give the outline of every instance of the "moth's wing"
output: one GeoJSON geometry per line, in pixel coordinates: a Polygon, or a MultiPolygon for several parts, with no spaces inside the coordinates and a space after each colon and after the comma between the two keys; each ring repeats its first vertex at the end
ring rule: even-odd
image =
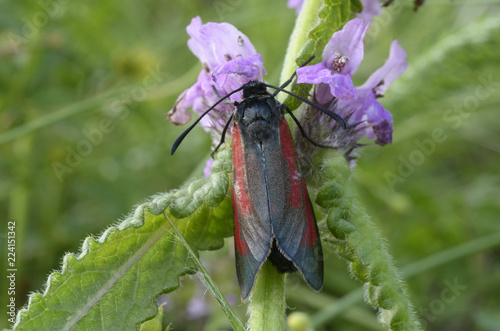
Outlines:
{"type": "Polygon", "coordinates": [[[233,187],[232,192],[234,215],[235,248],[237,275],[243,301],[247,298],[253,287],[258,272],[268,257],[272,240],[272,232],[267,201],[266,185],[261,155],[262,152],[252,140],[239,130],[238,126],[234,125],[232,133],[233,145],[233,187]]]}
{"type": "Polygon", "coordinates": [[[265,152],[267,180],[268,184],[272,229],[279,248],[285,257],[292,261],[295,266],[302,274],[307,282],[313,289],[318,290],[322,289],[324,272],[322,251],[319,234],[313,209],[308,194],[306,184],[302,177],[296,156],[293,140],[286,120],[282,118],[279,125],[279,138],[272,141],[277,141],[276,146],[269,146],[275,151],[265,152]]]}

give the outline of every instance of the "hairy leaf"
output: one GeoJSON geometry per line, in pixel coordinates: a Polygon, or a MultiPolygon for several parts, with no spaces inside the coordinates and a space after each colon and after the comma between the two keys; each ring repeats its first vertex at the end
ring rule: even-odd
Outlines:
{"type": "Polygon", "coordinates": [[[99,238],[90,237],[85,240],[78,255],[68,254],[64,257],[61,271],[53,273],[49,276],[44,293],[32,293],[27,307],[18,312],[15,330],[90,330],[105,329],[134,330],[143,321],[156,314],[158,308],[155,299],[160,294],[169,292],[179,287],[179,276],[195,273],[195,266],[184,245],[178,242],[170,224],[162,213],[165,211],[175,218],[171,219],[194,251],[216,249],[223,246],[223,239],[233,234],[231,201],[226,197],[230,186],[231,154],[229,150],[219,151],[212,167],[212,176],[197,180],[176,191],[154,196],[147,202],[140,205],[120,223],[107,229],[99,238]]]}
{"type": "Polygon", "coordinates": [[[330,231],[336,239],[337,253],[347,261],[351,274],[365,285],[365,297],[368,303],[379,311],[378,317],[380,322],[385,325],[391,330],[420,330],[421,327],[402,280],[397,269],[393,264],[392,258],[389,254],[384,240],[360,203],[352,186],[350,175],[350,169],[343,155],[330,152],[324,152],[318,157],[324,160],[320,171],[323,183],[316,196],[316,204],[327,210],[327,224],[330,231]]]}

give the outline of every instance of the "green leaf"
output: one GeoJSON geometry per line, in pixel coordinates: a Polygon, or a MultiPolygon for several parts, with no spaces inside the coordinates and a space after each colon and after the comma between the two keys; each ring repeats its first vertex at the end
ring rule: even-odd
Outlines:
{"type": "Polygon", "coordinates": [[[360,0],[350,0],[351,10],[354,13],[359,13],[363,10],[363,6],[360,0]]]}
{"type": "Polygon", "coordinates": [[[227,148],[218,153],[212,167],[212,176],[196,180],[179,190],[155,196],[145,203],[137,207],[134,212],[119,224],[109,228],[98,238],[90,237],[85,240],[79,255],[67,254],[63,260],[62,271],[53,273],[49,276],[44,293],[31,294],[27,307],[19,311],[15,330],[89,330],[106,329],[135,330],[139,324],[157,313],[156,296],[170,292],[179,287],[179,276],[195,273],[195,265],[184,245],[179,244],[170,224],[162,213],[166,212],[175,217],[172,221],[195,252],[221,248],[224,243],[223,239],[233,234],[231,202],[227,193],[230,186],[231,152],[227,148]]]}
{"type": "MultiPolygon", "coordinates": [[[[354,277],[364,284],[365,290],[365,297],[368,303],[379,311],[378,317],[380,322],[391,330],[421,330],[421,326],[407,293],[404,283],[387,250],[386,245],[377,228],[371,221],[358,199],[350,179],[350,169],[343,155],[337,152],[322,152],[323,163],[320,169],[323,183],[316,197],[316,204],[327,209],[327,224],[330,231],[336,238],[337,253],[348,261],[349,270],[354,277]]],[[[315,319],[316,327],[319,321],[315,319]]]]}
{"type": "Polygon", "coordinates": [[[163,305],[162,305],[158,307],[158,311],[157,315],[141,324],[139,331],[166,331],[170,330],[171,323],[170,325],[169,325],[165,328],[163,327],[164,307],[163,305]]]}

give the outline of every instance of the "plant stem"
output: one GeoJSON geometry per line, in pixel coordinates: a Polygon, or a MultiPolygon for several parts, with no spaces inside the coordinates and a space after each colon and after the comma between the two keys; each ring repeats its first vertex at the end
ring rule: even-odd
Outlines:
{"type": "MultiPolygon", "coordinates": [[[[301,49],[307,41],[307,36],[310,28],[317,18],[316,14],[322,3],[320,0],[305,0],[299,15],[296,20],[295,26],[290,38],[284,61],[283,69],[280,78],[280,84],[286,81],[293,73],[297,69],[296,59],[301,49]]],[[[278,95],[279,102],[284,101],[279,98],[284,98],[286,95],[282,93],[278,95]]]]}
{"type": "Polygon", "coordinates": [[[185,239],[166,212],[164,210],[163,214],[168,221],[174,230],[178,237],[178,238],[191,255],[191,257],[195,262],[199,269],[198,275],[200,279],[205,286],[210,292],[221,307],[232,326],[235,331],[243,331],[244,329],[243,325],[234,312],[224,296],[220,290],[212,279],[207,271],[201,262],[196,254],[185,239]]]}
{"type": "Polygon", "coordinates": [[[266,261],[263,266],[257,277],[252,294],[250,308],[251,314],[249,324],[249,329],[254,331],[261,330],[285,330],[285,311],[286,307],[285,294],[285,274],[279,273],[270,261],[266,261]]]}

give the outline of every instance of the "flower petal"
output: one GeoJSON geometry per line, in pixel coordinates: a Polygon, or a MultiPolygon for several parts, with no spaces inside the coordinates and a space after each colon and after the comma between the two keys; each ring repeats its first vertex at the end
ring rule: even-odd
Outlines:
{"type": "MultiPolygon", "coordinates": [[[[210,23],[202,24],[200,17],[194,17],[186,30],[191,37],[188,41],[188,45],[191,50],[202,62],[203,66],[196,83],[184,92],[179,98],[175,106],[169,113],[169,119],[177,123],[183,123],[189,120],[190,116],[186,110],[191,107],[196,113],[201,114],[223,97],[252,80],[262,80],[262,75],[265,71],[262,62],[262,57],[257,53],[247,37],[233,26],[227,23],[210,23]]],[[[223,129],[235,106],[226,102],[221,102],[208,114],[200,121],[200,125],[206,130],[211,132],[215,142],[223,129]]],[[[242,92],[230,96],[231,100],[239,102],[242,98],[242,92]]]]}
{"type": "Polygon", "coordinates": [[[392,132],[393,130],[392,125],[393,121],[391,113],[384,108],[374,97],[370,98],[374,101],[366,108],[367,122],[372,129],[367,130],[367,137],[371,139],[377,137],[376,143],[380,145],[384,145],[392,142],[392,132]]]}
{"type": "Polygon", "coordinates": [[[213,100],[217,100],[217,96],[216,96],[214,91],[211,87],[211,83],[210,76],[203,71],[201,71],[199,75],[196,83],[188,89],[186,94],[185,101],[185,107],[192,107],[196,113],[201,114],[205,111],[213,100]]]}
{"type": "Polygon", "coordinates": [[[391,45],[390,54],[388,59],[383,66],[373,73],[359,89],[369,89],[374,90],[376,96],[383,96],[390,85],[406,71],[407,65],[406,58],[407,56],[404,50],[399,44],[398,40],[394,40],[391,45]]]}
{"type": "MultiPolygon", "coordinates": [[[[297,83],[302,83],[319,84],[321,83],[329,85],[331,95],[330,100],[334,97],[341,99],[351,99],[355,94],[355,88],[349,75],[344,75],[333,73],[327,68],[323,62],[322,62],[315,65],[303,67],[297,69],[297,83]]],[[[326,95],[321,97],[322,100],[317,100],[321,104],[328,102],[328,95],[326,95]]]]}
{"type": "Polygon", "coordinates": [[[185,106],[185,99],[187,91],[188,90],[186,90],[179,96],[173,108],[168,112],[167,116],[168,120],[169,120],[176,125],[182,125],[188,123],[191,118],[191,114],[187,112],[188,107],[185,106]]]}
{"type": "Polygon", "coordinates": [[[363,20],[366,24],[370,24],[372,21],[374,16],[379,16],[382,12],[382,6],[380,0],[360,0],[363,6],[363,11],[362,9],[361,13],[357,14],[357,17],[363,20]]]}
{"type": "Polygon", "coordinates": [[[333,74],[330,71],[323,62],[313,65],[302,67],[297,68],[296,72],[297,74],[297,83],[304,83],[317,84],[323,81],[318,77],[328,76],[333,74]]]}
{"type": "MultiPolygon", "coordinates": [[[[260,80],[263,73],[266,73],[262,62],[262,58],[260,54],[255,54],[255,55],[245,58],[240,57],[215,67],[213,71],[212,76],[218,87],[223,89],[224,91],[229,92],[239,88],[246,83],[253,80],[260,80]]],[[[236,101],[242,101],[242,93],[238,93],[231,96],[230,99],[236,101]]]]}
{"type": "Polygon", "coordinates": [[[377,100],[372,90],[362,89],[357,89],[355,98],[348,100],[339,100],[337,103],[337,113],[341,116],[347,119],[348,126],[357,127],[355,140],[358,140],[365,136],[370,139],[377,138],[376,143],[380,145],[388,144],[392,142],[392,114],[384,108],[377,100]]]}
{"type": "Polygon", "coordinates": [[[368,25],[364,23],[362,19],[357,18],[347,22],[344,26],[342,30],[335,32],[323,51],[322,60],[327,68],[333,69],[335,65],[335,58],[339,56],[343,56],[347,58],[347,61],[341,69],[339,73],[344,74],[353,74],[359,66],[363,58],[364,48],[363,41],[368,25]]]}
{"type": "Polygon", "coordinates": [[[222,64],[218,66],[213,69],[213,75],[215,76],[221,74],[235,74],[244,75],[251,79],[256,79],[260,77],[261,71],[264,71],[261,73],[267,73],[263,70],[263,63],[262,58],[260,54],[256,54],[245,58],[239,57],[232,60],[222,64]]]}
{"type": "Polygon", "coordinates": [[[393,128],[392,123],[390,123],[384,120],[380,123],[374,126],[373,127],[373,131],[377,137],[377,139],[375,143],[382,146],[386,144],[391,144],[392,142],[392,136],[393,128]]]}
{"type": "Polygon", "coordinates": [[[231,24],[227,23],[217,23],[209,22],[202,25],[200,17],[195,17],[187,28],[187,32],[192,38],[188,40],[188,46],[193,53],[199,58],[201,62],[207,64],[208,68],[212,70],[219,65],[236,58],[241,57],[245,58],[256,54],[255,49],[248,38],[231,24]]]}
{"type": "Polygon", "coordinates": [[[353,98],[356,94],[356,90],[352,82],[350,75],[333,75],[332,78],[331,83],[329,83],[332,95],[339,99],[344,99],[349,100],[353,98]]]}
{"type": "Polygon", "coordinates": [[[372,98],[373,102],[366,108],[367,119],[368,123],[373,124],[378,124],[384,121],[386,121],[390,123],[392,123],[392,117],[391,113],[384,108],[376,99],[372,98]]]}

